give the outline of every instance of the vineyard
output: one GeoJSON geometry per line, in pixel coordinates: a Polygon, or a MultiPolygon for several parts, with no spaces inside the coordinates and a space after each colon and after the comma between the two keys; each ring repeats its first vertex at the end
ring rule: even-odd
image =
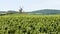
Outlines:
{"type": "Polygon", "coordinates": [[[0,34],[60,34],[60,15],[6,15],[4,16],[0,16],[0,34]]]}

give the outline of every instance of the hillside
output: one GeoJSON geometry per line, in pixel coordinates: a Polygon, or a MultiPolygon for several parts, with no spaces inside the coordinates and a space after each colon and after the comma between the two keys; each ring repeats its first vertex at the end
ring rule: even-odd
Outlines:
{"type": "Polygon", "coordinates": [[[50,9],[45,9],[43,10],[38,10],[30,12],[30,13],[37,14],[60,14],[60,10],[56,10],[50,9]]]}
{"type": "Polygon", "coordinates": [[[0,15],[5,14],[14,14],[19,12],[11,10],[10,10],[8,11],[0,11],[0,15]]]}
{"type": "Polygon", "coordinates": [[[0,15],[2,13],[6,13],[6,11],[0,11],[0,15]]]}
{"type": "MultiPolygon", "coordinates": [[[[30,12],[25,12],[23,13],[30,14],[45,14],[43,15],[47,14],[45,15],[52,14],[60,14],[60,10],[56,10],[50,9],[44,9],[42,10],[38,10],[30,12]]],[[[6,13],[10,14],[14,14],[19,13],[19,12],[11,10],[7,11],[0,11],[0,14],[6,14],[6,13]]]]}

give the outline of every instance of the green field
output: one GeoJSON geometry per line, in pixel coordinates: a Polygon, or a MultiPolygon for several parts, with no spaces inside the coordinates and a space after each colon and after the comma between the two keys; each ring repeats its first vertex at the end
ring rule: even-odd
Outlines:
{"type": "Polygon", "coordinates": [[[14,15],[10,15],[0,16],[0,34],[60,34],[60,15],[34,15],[20,14],[12,14],[14,15]]]}

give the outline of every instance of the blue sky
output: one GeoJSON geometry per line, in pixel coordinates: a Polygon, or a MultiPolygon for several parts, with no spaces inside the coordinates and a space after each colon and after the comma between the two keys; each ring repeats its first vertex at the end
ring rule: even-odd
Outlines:
{"type": "Polygon", "coordinates": [[[31,11],[44,9],[56,9],[60,10],[60,0],[0,0],[0,10],[5,10],[3,11],[12,10],[18,10],[20,6],[21,7],[25,10],[23,11],[31,11]]]}

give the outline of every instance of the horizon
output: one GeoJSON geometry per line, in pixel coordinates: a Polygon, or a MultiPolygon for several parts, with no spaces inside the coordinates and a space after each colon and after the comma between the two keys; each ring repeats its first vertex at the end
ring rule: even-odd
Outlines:
{"type": "MultiPolygon", "coordinates": [[[[3,11],[7,12],[10,11],[18,11],[19,13],[19,10],[6,10],[8,11],[4,10],[0,10],[3,11]]],[[[60,10],[60,9],[42,9],[40,10],[60,10]]],[[[32,11],[28,11],[28,12],[32,12],[32,11]]],[[[38,10],[32,10],[35,11],[36,11],[38,10]]],[[[39,11],[40,9],[38,9],[39,11]]]]}
{"type": "Polygon", "coordinates": [[[24,11],[27,12],[38,10],[49,9],[53,9],[60,10],[60,0],[26,0],[28,1],[24,0],[0,0],[0,11],[6,11],[11,10],[18,11],[20,9],[18,8],[23,8],[24,11]]]}

